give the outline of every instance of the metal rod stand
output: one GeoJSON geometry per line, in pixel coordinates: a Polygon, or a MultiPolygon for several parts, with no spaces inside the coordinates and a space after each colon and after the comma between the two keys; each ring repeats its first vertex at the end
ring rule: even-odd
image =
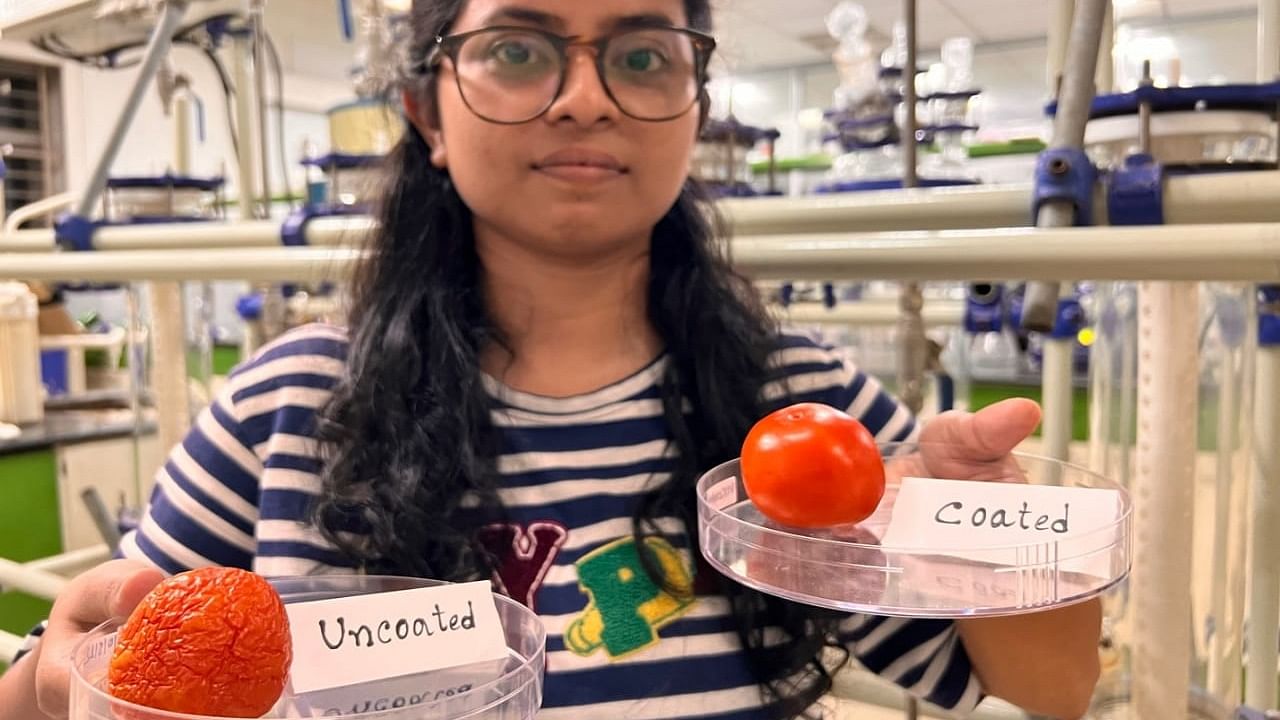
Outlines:
{"type": "MultiPolygon", "coordinates": [[[[1076,4],[1075,13],[1058,95],[1058,103],[1050,149],[1081,148],[1095,92],[1094,82],[1099,51],[1109,0],[1079,0],[1076,4]]],[[[1030,283],[1027,289],[1023,312],[1023,324],[1030,329],[1045,331],[1052,329],[1056,316],[1060,289],[1059,283],[1030,283]]],[[[1037,227],[1068,227],[1075,224],[1075,207],[1069,202],[1053,201],[1043,204],[1036,220],[1037,227]]]]}
{"type": "Polygon", "coordinates": [[[173,36],[180,28],[188,6],[188,0],[168,0],[164,4],[159,23],[152,34],[140,66],[138,75],[106,145],[91,176],[88,184],[74,209],[76,216],[87,218],[92,216],[106,188],[110,171],[147,92],[166,60],[173,41],[173,36]]]}
{"type": "MultiPolygon", "coordinates": [[[[899,356],[899,394],[904,404],[914,413],[919,413],[923,407],[924,378],[928,357],[928,348],[922,313],[924,299],[920,283],[912,281],[903,284],[900,297],[900,320],[898,330],[899,356]]],[[[906,41],[906,54],[902,69],[904,118],[901,134],[902,166],[902,181],[904,189],[910,190],[918,187],[916,134],[917,128],[917,96],[916,89],[917,45],[917,0],[904,0],[903,13],[906,41]]]]}

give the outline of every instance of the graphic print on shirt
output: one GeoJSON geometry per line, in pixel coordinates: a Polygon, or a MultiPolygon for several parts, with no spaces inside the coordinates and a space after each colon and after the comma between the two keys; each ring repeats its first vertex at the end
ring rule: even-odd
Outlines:
{"type": "Polygon", "coordinates": [[[501,560],[494,580],[501,592],[536,612],[536,596],[556,558],[568,537],[567,527],[553,521],[538,521],[530,524],[526,527],[518,524],[496,524],[485,527],[480,532],[480,539],[485,548],[501,560]]]}
{"type": "Polygon", "coordinates": [[[624,538],[604,546],[585,556],[576,563],[580,586],[590,599],[585,612],[570,624],[564,635],[566,647],[578,655],[589,656],[602,648],[610,659],[617,659],[657,644],[659,630],[689,611],[695,602],[691,592],[693,579],[681,553],[663,539],[650,537],[645,539],[648,550],[678,593],[674,595],[665,591],[651,580],[641,561],[634,538],[624,538]]]}

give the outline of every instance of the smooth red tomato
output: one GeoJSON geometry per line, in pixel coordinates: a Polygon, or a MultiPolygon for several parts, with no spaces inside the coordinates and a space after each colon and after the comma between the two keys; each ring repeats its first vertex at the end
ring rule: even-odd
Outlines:
{"type": "Polygon", "coordinates": [[[801,528],[827,527],[861,522],[874,512],[884,494],[885,474],[883,462],[873,436],[858,420],[826,404],[802,403],[778,410],[762,419],[752,428],[743,445],[740,462],[743,483],[752,502],[766,517],[784,525],[801,528]]]}

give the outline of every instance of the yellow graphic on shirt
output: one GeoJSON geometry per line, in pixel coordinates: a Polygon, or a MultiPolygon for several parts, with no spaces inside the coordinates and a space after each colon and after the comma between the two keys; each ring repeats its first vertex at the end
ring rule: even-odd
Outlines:
{"type": "Polygon", "coordinates": [[[673,595],[665,591],[650,578],[643,565],[633,538],[625,538],[605,546],[585,556],[576,563],[580,586],[591,599],[584,613],[571,623],[564,636],[566,646],[576,654],[588,657],[602,647],[610,658],[615,659],[644,649],[658,642],[657,631],[690,610],[695,602],[692,592],[692,576],[680,552],[665,540],[650,537],[645,539],[647,549],[677,593],[673,595]]]}

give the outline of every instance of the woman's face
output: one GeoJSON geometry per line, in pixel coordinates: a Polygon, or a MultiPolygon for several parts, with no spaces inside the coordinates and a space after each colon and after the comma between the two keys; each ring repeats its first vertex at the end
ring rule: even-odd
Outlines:
{"type": "MultiPolygon", "coordinates": [[[[433,127],[424,111],[413,115],[432,148],[432,163],[447,169],[456,188],[474,214],[479,234],[489,233],[540,255],[571,259],[602,257],[621,251],[647,249],[652,228],[673,205],[688,174],[700,117],[698,102],[671,121],[649,122],[628,117],[611,99],[599,76],[593,49],[571,48],[562,92],[543,116],[516,125],[498,124],[479,117],[465,101],[476,103],[485,89],[471,86],[464,101],[458,82],[459,68],[449,59],[440,64],[437,83],[438,125],[433,127]]],[[[470,0],[449,32],[454,35],[494,26],[531,27],[590,42],[625,27],[658,21],[680,28],[687,24],[683,0],[470,0]]],[[[525,64],[531,62],[527,49],[489,46],[481,61],[525,64]]],[[[653,58],[632,54],[621,61],[650,68],[653,58]]],[[[491,95],[505,91],[501,88],[490,88],[491,95]]]]}

